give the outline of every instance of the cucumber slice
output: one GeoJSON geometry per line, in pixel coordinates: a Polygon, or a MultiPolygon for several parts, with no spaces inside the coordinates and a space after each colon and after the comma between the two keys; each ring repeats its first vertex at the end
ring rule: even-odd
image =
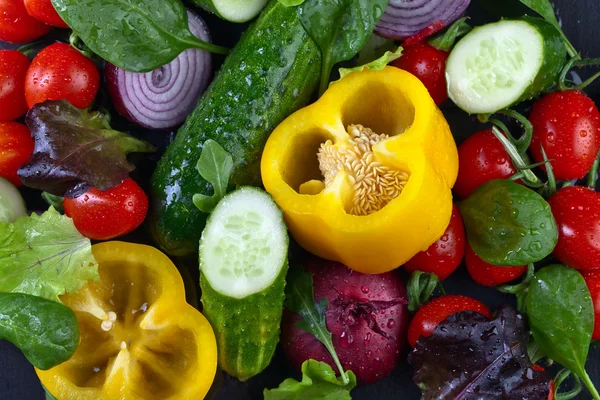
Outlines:
{"type": "Polygon", "coordinates": [[[20,193],[16,187],[6,179],[0,177],[0,223],[7,223],[12,222],[19,218],[27,215],[25,203],[20,193]]]}
{"type": "Polygon", "coordinates": [[[559,32],[550,23],[538,18],[525,17],[517,20],[503,20],[476,28],[459,41],[452,51],[447,61],[446,72],[449,97],[462,109],[471,114],[490,114],[509,107],[522,101],[532,98],[556,83],[559,74],[566,61],[566,49],[559,32]]]}
{"type": "Polygon", "coordinates": [[[208,281],[213,289],[223,295],[238,299],[241,299],[264,290],[272,285],[287,262],[287,253],[289,241],[282,213],[269,195],[265,192],[256,188],[244,187],[228,195],[221,200],[209,218],[200,242],[200,268],[203,275],[208,281]]]}
{"type": "Polygon", "coordinates": [[[198,5],[206,10],[215,14],[221,18],[231,22],[242,23],[250,20],[257,16],[267,3],[269,0],[192,0],[198,5]]]}

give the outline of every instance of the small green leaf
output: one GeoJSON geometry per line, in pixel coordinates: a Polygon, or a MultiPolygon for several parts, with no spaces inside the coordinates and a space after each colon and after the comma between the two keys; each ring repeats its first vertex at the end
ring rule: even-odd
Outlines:
{"type": "Polygon", "coordinates": [[[556,16],[555,12],[552,5],[549,0],[521,0],[519,1],[529,8],[537,13],[541,16],[546,20],[556,26],[559,26],[556,16]]]}
{"type": "Polygon", "coordinates": [[[331,85],[337,82],[342,79],[347,75],[352,72],[360,72],[366,69],[373,70],[381,70],[385,68],[389,63],[401,57],[403,49],[402,47],[398,47],[395,51],[386,51],[384,55],[377,59],[367,64],[352,68],[339,68],[340,78],[338,81],[334,81],[329,84],[331,85]]]}
{"type": "Polygon", "coordinates": [[[52,194],[47,192],[43,192],[41,195],[42,198],[48,205],[53,207],[60,212],[64,212],[64,197],[60,196],[56,196],[52,194]]]}
{"type": "Polygon", "coordinates": [[[231,154],[224,150],[218,143],[213,140],[207,140],[204,144],[197,166],[198,171],[202,178],[212,185],[214,192],[213,196],[208,196],[196,193],[193,197],[193,201],[196,207],[201,211],[205,213],[211,213],[218,203],[226,194],[230,176],[233,166],[233,160],[231,154]]]}
{"type": "Polygon", "coordinates": [[[79,344],[79,329],[77,320],[73,311],[62,304],[39,297],[18,293],[0,293],[0,339],[8,340],[21,349],[30,363],[39,369],[46,370],[66,361],[73,355],[79,344]]]}
{"type": "Polygon", "coordinates": [[[305,1],[307,0],[278,0],[280,3],[287,7],[296,6],[301,5],[305,1]]]}
{"type": "Polygon", "coordinates": [[[45,400],[58,400],[47,390],[49,389],[45,388],[42,384],[42,386],[45,392],[45,400]]]}
{"type": "Polygon", "coordinates": [[[492,180],[482,185],[468,198],[459,205],[467,233],[469,243],[477,255],[490,264],[501,266],[519,266],[537,262],[551,254],[558,240],[558,231],[549,205],[539,194],[528,188],[508,180],[492,180]]]}
{"type": "Polygon", "coordinates": [[[345,383],[338,378],[333,370],[328,364],[310,359],[305,361],[302,365],[302,381],[300,382],[290,378],[283,381],[278,388],[269,390],[264,389],[264,400],[302,400],[306,399],[315,400],[351,400],[350,392],[356,385],[356,378],[352,371],[347,371],[349,378],[349,382],[345,383]]]}
{"type": "Polygon", "coordinates": [[[356,65],[360,65],[367,64],[383,56],[386,51],[395,51],[398,47],[393,40],[387,39],[373,33],[358,54],[356,61],[356,65]]]}
{"type": "Polygon", "coordinates": [[[434,47],[440,50],[449,52],[454,46],[458,38],[462,37],[472,30],[472,27],[465,22],[469,17],[465,17],[456,21],[446,32],[435,37],[429,40],[429,44],[434,47]]]}

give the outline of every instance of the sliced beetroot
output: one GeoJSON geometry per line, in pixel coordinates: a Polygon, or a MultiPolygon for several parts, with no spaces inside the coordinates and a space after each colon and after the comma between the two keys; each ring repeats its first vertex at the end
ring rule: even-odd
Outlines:
{"type": "MultiPolygon", "coordinates": [[[[333,344],[344,369],[354,371],[360,384],[372,383],[387,377],[396,366],[406,348],[409,317],[407,306],[406,287],[401,277],[395,272],[376,275],[366,275],[353,271],[338,263],[312,258],[305,266],[306,271],[312,273],[315,296],[317,302],[324,298],[328,300],[326,315],[326,325],[332,336],[333,344]]],[[[326,348],[313,335],[298,328],[295,323],[300,319],[298,315],[286,309],[284,313],[282,325],[282,345],[285,353],[293,365],[299,369],[305,360],[310,359],[326,362],[337,370],[333,361],[326,348]]]]}

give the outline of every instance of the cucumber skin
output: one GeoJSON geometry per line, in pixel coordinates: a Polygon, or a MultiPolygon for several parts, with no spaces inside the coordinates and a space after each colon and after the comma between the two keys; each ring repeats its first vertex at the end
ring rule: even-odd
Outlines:
{"type": "Polygon", "coordinates": [[[212,196],[212,186],[201,177],[196,169],[202,145],[207,139],[213,139],[233,156],[234,166],[230,179],[230,186],[261,185],[260,160],[264,146],[272,130],[289,115],[309,102],[312,94],[317,90],[321,69],[321,54],[311,38],[307,35],[296,14],[296,7],[285,7],[276,0],[272,0],[257,21],[247,31],[225,62],[220,72],[203,96],[196,109],[189,117],[158,164],[152,179],[150,224],[152,235],[162,250],[173,256],[186,256],[198,252],[198,244],[207,216],[196,208],[192,201],[193,194],[198,193],[212,196]]]}
{"type": "Polygon", "coordinates": [[[215,333],[217,341],[219,367],[227,373],[243,382],[263,371],[270,363],[279,342],[281,322],[288,265],[287,260],[280,273],[271,286],[260,292],[241,299],[237,299],[217,293],[210,285],[202,273],[200,279],[202,294],[203,313],[210,323],[215,333]]]}
{"type": "Polygon", "coordinates": [[[236,20],[234,21],[227,19],[221,15],[214,5],[212,0],[191,0],[191,2],[209,12],[216,15],[220,18],[230,22],[239,23],[241,23],[246,22],[254,17],[249,18],[244,20],[236,20]]]}

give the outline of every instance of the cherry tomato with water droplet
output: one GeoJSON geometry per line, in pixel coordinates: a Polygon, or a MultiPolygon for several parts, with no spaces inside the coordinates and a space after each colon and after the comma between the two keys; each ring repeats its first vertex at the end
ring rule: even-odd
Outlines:
{"type": "Polygon", "coordinates": [[[479,301],[469,297],[460,295],[444,295],[432,300],[420,308],[414,316],[409,326],[408,335],[408,339],[411,346],[414,347],[417,341],[421,336],[428,337],[434,331],[437,326],[449,316],[459,312],[470,310],[481,314],[491,319],[492,315],[488,307],[479,301]]]}
{"type": "Polygon", "coordinates": [[[487,263],[476,254],[467,242],[466,250],[465,261],[468,272],[473,280],[480,285],[492,287],[507,283],[512,281],[523,275],[527,270],[527,266],[497,266],[487,263]]]}
{"type": "Polygon", "coordinates": [[[583,276],[590,292],[594,309],[594,328],[592,338],[592,340],[600,340],[600,270],[584,271],[583,276]]]}
{"type": "Polygon", "coordinates": [[[458,197],[463,200],[469,197],[478,187],[487,182],[496,179],[506,179],[512,176],[518,172],[512,162],[512,160],[500,141],[495,137],[491,130],[485,130],[473,134],[468,138],[458,147],[459,161],[459,170],[456,184],[454,190],[458,197]]]}
{"type": "Polygon", "coordinates": [[[592,100],[580,91],[567,91],[550,93],[534,103],[530,119],[533,126],[533,138],[530,148],[531,154],[536,162],[544,162],[541,147],[543,147],[552,166],[553,172],[557,180],[566,180],[581,179],[588,173],[600,148],[600,113],[592,100]]]}
{"type": "Polygon", "coordinates": [[[23,0],[0,0],[0,41],[12,43],[26,43],[37,39],[45,35],[51,30],[50,26],[45,24],[30,16],[27,12],[23,0]]]}
{"type": "Polygon", "coordinates": [[[405,264],[405,269],[411,273],[417,270],[428,273],[434,273],[440,280],[444,280],[453,273],[460,264],[463,258],[465,250],[465,231],[463,223],[458,207],[453,205],[451,219],[448,227],[440,239],[430,246],[427,251],[419,253],[405,264]]]}
{"type": "Polygon", "coordinates": [[[127,234],[139,227],[145,219],[148,209],[148,197],[135,181],[129,178],[119,185],[106,191],[101,191],[94,188],[74,199],[65,198],[64,207],[66,215],[72,218],[77,229],[86,237],[96,240],[107,240],[127,234]]]}
{"type": "Polygon", "coordinates": [[[69,28],[69,26],[65,23],[56,10],[52,4],[51,0],[24,0],[24,4],[28,14],[40,21],[44,23],[55,27],[62,28],[69,28]]]}
{"type": "Polygon", "coordinates": [[[594,191],[584,187],[571,186],[560,189],[548,200],[558,228],[559,235],[558,242],[553,253],[560,261],[569,266],[582,271],[591,270],[600,268],[600,194],[594,191]]]}
{"type": "Polygon", "coordinates": [[[435,103],[438,105],[442,104],[448,98],[447,91],[447,87],[445,75],[446,63],[449,53],[435,48],[424,42],[419,43],[405,48],[401,57],[391,64],[396,67],[404,70],[416,76],[424,85],[428,90],[435,103]]]}
{"type": "Polygon", "coordinates": [[[29,130],[25,125],[14,122],[0,122],[0,176],[8,180],[16,186],[23,186],[17,174],[18,169],[25,163],[26,163],[32,154],[34,149],[34,143],[29,130]]]}
{"type": "Polygon", "coordinates": [[[30,61],[28,57],[16,50],[0,50],[0,121],[11,121],[21,117],[26,113],[28,109],[25,98],[25,84],[26,74],[30,64],[30,61]]]}
{"type": "Polygon", "coordinates": [[[26,76],[25,91],[27,103],[30,108],[36,104],[51,100],[67,100],[74,106],[81,109],[89,107],[97,95],[100,83],[100,75],[98,69],[92,61],[69,45],[62,43],[54,43],[41,51],[33,60],[26,76]]]}

